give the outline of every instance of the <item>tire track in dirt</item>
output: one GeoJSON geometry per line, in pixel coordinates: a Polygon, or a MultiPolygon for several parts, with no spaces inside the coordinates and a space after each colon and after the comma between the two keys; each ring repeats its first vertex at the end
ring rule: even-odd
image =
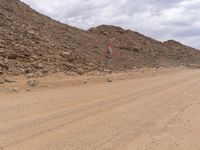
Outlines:
{"type": "MultiPolygon", "coordinates": [[[[0,125],[0,133],[0,138],[3,141],[10,138],[10,142],[7,140],[7,144],[4,146],[9,148],[21,143],[25,143],[32,140],[39,136],[48,134],[49,133],[60,128],[65,127],[71,124],[76,124],[82,120],[88,119],[100,114],[111,111],[120,107],[127,107],[130,105],[134,105],[137,103],[140,107],[149,103],[150,104],[153,99],[157,99],[157,97],[162,97],[166,92],[170,92],[174,94],[173,91],[177,89],[182,89],[178,92],[183,92],[189,87],[195,83],[199,83],[199,77],[200,73],[198,71],[194,71],[194,72],[183,75],[177,78],[177,77],[174,78],[169,75],[170,79],[163,81],[155,83],[151,83],[151,85],[145,86],[145,84],[142,84],[143,90],[137,90],[133,91],[131,88],[133,84],[128,84],[129,86],[127,88],[123,87],[119,88],[120,86],[115,90],[112,89],[113,93],[119,90],[124,91],[114,96],[112,95],[108,95],[105,97],[99,98],[97,95],[97,100],[93,101],[94,100],[88,101],[87,100],[88,93],[83,98],[81,105],[74,106],[76,107],[71,106],[71,113],[69,110],[67,111],[63,108],[58,106],[57,111],[52,111],[44,113],[42,116],[36,116],[34,115],[29,118],[25,118],[16,122],[9,122],[6,124],[0,125]],[[140,99],[144,99],[140,102],[136,102],[140,99]],[[86,100],[86,105],[84,102],[85,98],[86,100]],[[7,125],[7,132],[5,129],[7,125]]],[[[115,84],[124,85],[120,82],[114,83],[115,84]]],[[[130,83],[135,81],[133,79],[127,82],[130,83]]],[[[109,89],[111,87],[102,85],[109,89]]],[[[148,79],[152,82],[151,78],[148,79]]],[[[187,95],[187,92],[184,94],[187,95]]]]}

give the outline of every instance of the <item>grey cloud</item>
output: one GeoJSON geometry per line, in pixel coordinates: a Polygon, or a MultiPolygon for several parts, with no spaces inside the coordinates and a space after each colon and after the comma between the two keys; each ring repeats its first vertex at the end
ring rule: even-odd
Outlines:
{"type": "Polygon", "coordinates": [[[200,27],[189,27],[185,29],[178,32],[173,35],[176,37],[190,37],[191,38],[197,36],[197,37],[200,36],[200,27]]]}
{"type": "Polygon", "coordinates": [[[42,13],[62,22],[81,28],[85,29],[102,24],[111,24],[138,31],[155,38],[159,40],[166,40],[172,38],[176,40],[180,40],[184,43],[195,47],[200,48],[198,40],[200,40],[200,34],[199,30],[200,22],[200,0],[145,0],[81,0],[53,0],[55,1],[47,0],[21,0],[23,1],[42,13]]]}

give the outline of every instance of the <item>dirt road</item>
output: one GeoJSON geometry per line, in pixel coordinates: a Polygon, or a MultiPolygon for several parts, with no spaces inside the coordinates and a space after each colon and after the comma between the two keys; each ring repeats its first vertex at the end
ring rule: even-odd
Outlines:
{"type": "Polygon", "coordinates": [[[67,87],[62,87],[51,90],[49,89],[27,93],[20,93],[16,95],[0,96],[0,150],[196,150],[200,149],[200,70],[185,70],[182,71],[137,79],[131,79],[123,81],[117,81],[110,83],[106,82],[67,87]]]}

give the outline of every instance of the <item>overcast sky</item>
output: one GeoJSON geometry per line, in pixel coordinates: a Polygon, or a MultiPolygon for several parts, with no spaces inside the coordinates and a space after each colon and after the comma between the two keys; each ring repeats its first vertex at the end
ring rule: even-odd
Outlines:
{"type": "Polygon", "coordinates": [[[99,25],[104,24],[108,24],[120,26],[126,29],[137,31],[162,41],[164,40],[173,39],[177,40],[183,43],[200,49],[200,0],[21,0],[24,2],[30,5],[30,6],[43,14],[47,15],[54,19],[58,20],[61,22],[74,26],[85,29],[99,25]]]}

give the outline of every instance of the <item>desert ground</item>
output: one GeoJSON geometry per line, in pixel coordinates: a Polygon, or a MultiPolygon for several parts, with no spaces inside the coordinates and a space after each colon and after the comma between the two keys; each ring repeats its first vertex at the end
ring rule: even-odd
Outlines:
{"type": "Polygon", "coordinates": [[[28,90],[25,84],[25,80],[21,79],[15,83],[0,85],[0,150],[196,150],[200,149],[200,70],[196,69],[168,69],[170,70],[157,71],[153,70],[147,71],[131,72],[107,75],[74,77],[60,79],[53,77],[49,77],[45,79],[39,79],[41,84],[28,90]],[[17,85],[18,90],[12,92],[7,89],[17,85]]]}

